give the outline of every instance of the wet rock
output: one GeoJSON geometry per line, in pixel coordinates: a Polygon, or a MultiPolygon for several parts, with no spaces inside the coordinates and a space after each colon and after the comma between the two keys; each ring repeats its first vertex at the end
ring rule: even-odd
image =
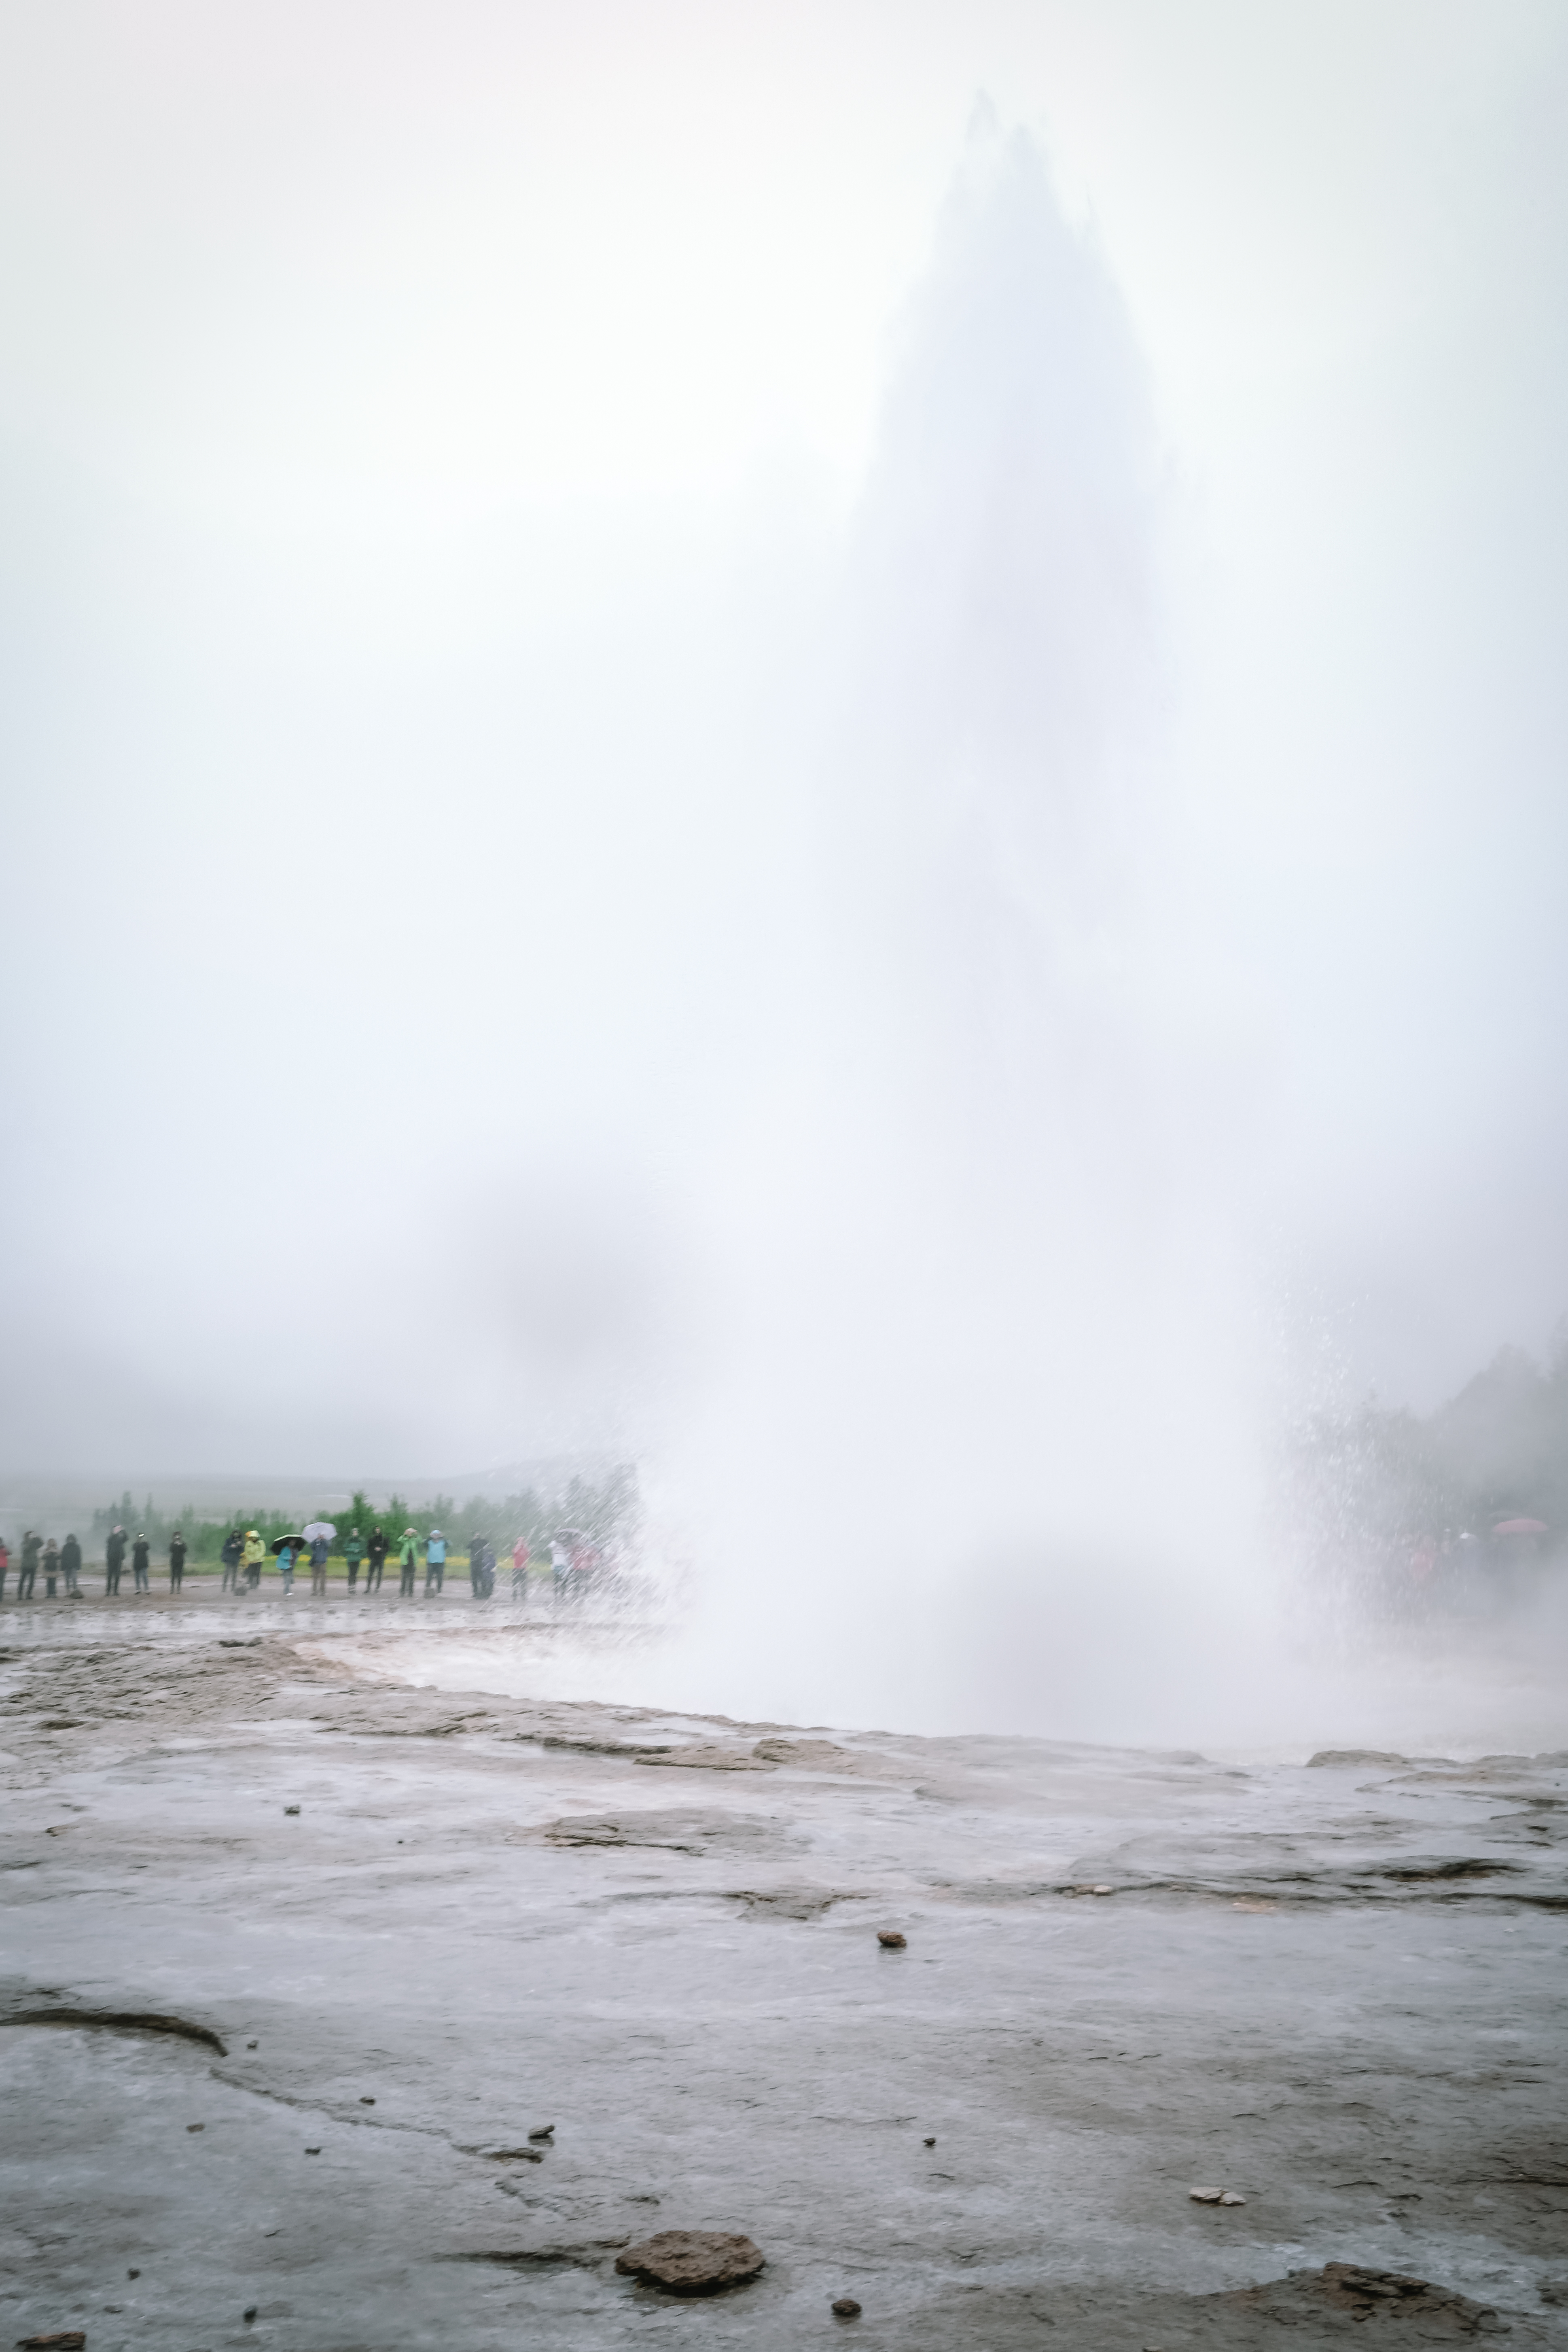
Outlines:
{"type": "Polygon", "coordinates": [[[85,2331],[55,2331],[36,2335],[18,2341],[23,2352],[78,2352],[78,2348],[85,2346],[86,2338],[85,2331]]]}
{"type": "Polygon", "coordinates": [[[549,2126],[537,2127],[531,2130],[528,2136],[530,2140],[535,2142],[551,2140],[556,2128],[552,2124],[549,2126]]]}
{"type": "Polygon", "coordinates": [[[673,2294],[689,2296],[712,2294],[750,2282],[764,2268],[765,2258],[748,2237],[735,2233],[666,2231],[626,2248],[616,2259],[616,2271],[673,2294]]]}
{"type": "Polygon", "coordinates": [[[542,2149],[522,2144],[521,2146],[489,2147],[477,2151],[486,2161],[525,2161],[541,2164],[543,2160],[542,2149]]]}
{"type": "Polygon", "coordinates": [[[846,2296],[836,2299],[832,2304],[831,2309],[834,2315],[843,2320],[860,2315],[862,2307],[858,2301],[852,2297],[846,2296]]]}
{"type": "Polygon", "coordinates": [[[314,2147],[307,2147],[303,2151],[308,2156],[319,2156],[321,2152],[321,2148],[319,2145],[314,2147]]]}
{"type": "Polygon", "coordinates": [[[1215,2187],[1194,2187],[1188,2191],[1192,2200],[1210,2205],[1222,2206],[1238,2206],[1246,2203],[1245,2199],[1226,2189],[1215,2187]]]}
{"type": "Polygon", "coordinates": [[[773,1772],[777,1765],[750,1751],[707,1742],[695,1742],[668,1750],[637,1752],[632,1760],[640,1766],[745,1772],[773,1772]]]}
{"type": "Polygon", "coordinates": [[[852,1752],[829,1740],[770,1738],[756,1742],[752,1752],[753,1756],[770,1764],[820,1770],[851,1766],[858,1761],[852,1752]]]}
{"type": "Polygon", "coordinates": [[[296,1816],[300,1814],[301,1808],[298,1805],[289,1805],[283,1809],[286,1816],[296,1816]]]}
{"type": "Polygon", "coordinates": [[[1361,1767],[1380,1765],[1401,1766],[1409,1760],[1402,1755],[1392,1752],[1358,1748],[1344,1750],[1326,1750],[1316,1753],[1309,1759],[1308,1768],[1361,1767]]]}
{"type": "Polygon", "coordinates": [[[1332,2262],[1319,2271],[1298,2271],[1266,2285],[1205,2299],[1212,2304],[1299,2326],[1322,2321],[1331,2313],[1361,2328],[1390,2324],[1401,2342],[1436,2342],[1511,2331],[1495,2310],[1421,2278],[1332,2262]]]}
{"type": "Polygon", "coordinates": [[[934,2136],[930,2136],[925,2137],[923,2143],[926,2147],[933,2147],[936,2144],[936,2139],[934,2136]]]}
{"type": "Polygon", "coordinates": [[[205,2124],[200,2122],[186,2125],[187,2133],[199,2133],[205,2130],[205,2124]]]}
{"type": "Polygon", "coordinates": [[[368,2106],[373,2106],[376,2104],[375,2097],[362,2095],[358,2102],[368,2106]]]}
{"type": "Polygon", "coordinates": [[[548,1845],[564,1847],[657,1848],[698,1857],[714,1850],[757,1853],[772,1852],[783,1843],[776,1824],[763,1818],[697,1809],[650,1810],[639,1809],[611,1817],[569,1816],[545,1824],[538,1833],[548,1845]]]}
{"type": "Polygon", "coordinates": [[[742,1889],[730,1890],[730,1897],[744,1905],[747,1917],[758,1919],[777,1918],[794,1921],[807,1921],[820,1916],[840,1901],[859,1899],[827,1890],[795,1887],[766,1890],[742,1889]]]}
{"type": "Polygon", "coordinates": [[[880,1947],[887,1949],[906,1949],[907,1939],[901,1932],[894,1930],[878,1931],[878,1940],[880,1947]]]}

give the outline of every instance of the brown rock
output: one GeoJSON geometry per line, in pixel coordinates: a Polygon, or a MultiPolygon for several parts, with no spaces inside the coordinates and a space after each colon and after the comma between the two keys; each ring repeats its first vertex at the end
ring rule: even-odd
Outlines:
{"type": "Polygon", "coordinates": [[[772,1772],[777,1765],[751,1752],[710,1742],[690,1742],[674,1749],[635,1752],[631,1761],[640,1766],[742,1772],[772,1772]]]}
{"type": "Polygon", "coordinates": [[[902,1949],[906,1948],[907,1939],[901,1932],[891,1930],[878,1931],[878,1942],[885,1949],[902,1949]]]}
{"type": "Polygon", "coordinates": [[[735,2233],[666,2231],[629,2247],[616,2258],[616,2271],[677,2295],[692,2296],[715,2294],[751,2281],[764,2267],[765,2258],[749,2238],[735,2233]]]}
{"type": "Polygon", "coordinates": [[[1426,2344],[1509,2332],[1509,2325],[1493,2307],[1479,2305],[1452,2291],[1411,2275],[1378,2271],[1342,2263],[1329,2263],[1320,2272],[1295,2271],[1282,2280],[1204,2300],[1215,2310],[1229,2309],[1289,2326],[1321,2325],[1330,2313],[1355,2325],[1358,2341],[1366,2341],[1362,2329],[1381,2340],[1384,2328],[1400,2342],[1426,2344]]]}
{"type": "Polygon", "coordinates": [[[44,2352],[47,2347],[49,2352],[79,2352],[86,2344],[85,2331],[58,2331],[40,2334],[18,2341],[23,2352],[44,2352]]]}
{"type": "Polygon", "coordinates": [[[836,2299],[831,2305],[832,2314],[840,2318],[852,2318],[860,2315],[862,2307],[858,2302],[852,2297],[846,2296],[836,2299]]]}

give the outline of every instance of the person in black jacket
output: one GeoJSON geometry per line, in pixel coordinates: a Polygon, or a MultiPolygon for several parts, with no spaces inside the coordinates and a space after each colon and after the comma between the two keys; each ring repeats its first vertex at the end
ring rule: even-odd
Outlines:
{"type": "Polygon", "coordinates": [[[34,1531],[28,1530],[24,1533],[17,1585],[17,1600],[33,1598],[39,1554],[42,1549],[42,1538],[34,1531]]]}
{"type": "Polygon", "coordinates": [[[235,1528],[226,1538],[221,1550],[222,1574],[221,1590],[238,1589],[240,1564],[244,1545],[244,1538],[240,1530],[235,1528]]]}
{"type": "Polygon", "coordinates": [[[385,1559],[389,1547],[389,1540],[384,1531],[378,1526],[373,1528],[366,1545],[365,1591],[367,1598],[372,1590],[380,1590],[385,1559]]]}
{"type": "Polygon", "coordinates": [[[105,1596],[118,1595],[127,1545],[127,1539],[122,1527],[117,1525],[110,1533],[106,1543],[105,1560],[105,1596]]]}
{"type": "Polygon", "coordinates": [[[181,1529],[176,1528],[172,1537],[169,1548],[170,1582],[171,1594],[182,1590],[184,1570],[187,1555],[187,1547],[181,1529]]]}
{"type": "Polygon", "coordinates": [[[60,1566],[64,1579],[66,1598],[80,1598],[79,1577],[82,1560],[81,1547],[73,1533],[68,1535],[60,1552],[60,1566]]]}
{"type": "Polygon", "coordinates": [[[149,1573],[151,1545],[144,1534],[140,1532],[132,1548],[132,1556],[133,1573],[133,1591],[138,1593],[150,1591],[149,1573]]]}

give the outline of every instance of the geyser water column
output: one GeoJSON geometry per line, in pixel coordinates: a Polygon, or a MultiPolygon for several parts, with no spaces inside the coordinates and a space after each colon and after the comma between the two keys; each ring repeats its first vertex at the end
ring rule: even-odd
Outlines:
{"type": "Polygon", "coordinates": [[[728,1704],[777,1716],[1126,1738],[1193,1736],[1260,1619],[1256,1474],[1241,1396],[1237,1266],[1226,1233],[1231,1207],[1179,1021],[1184,850],[1168,804],[1158,578],[1162,462],[1134,335],[1093,237],[1066,221],[1037,146],[980,115],[925,284],[911,303],[843,585],[837,688],[805,782],[816,813],[789,948],[787,1045],[743,1136],[715,1177],[710,1230],[721,1238],[720,1376],[679,1466],[676,1492],[705,1497],[695,1544],[710,1572],[693,1638],[746,1669],[728,1704]]]}

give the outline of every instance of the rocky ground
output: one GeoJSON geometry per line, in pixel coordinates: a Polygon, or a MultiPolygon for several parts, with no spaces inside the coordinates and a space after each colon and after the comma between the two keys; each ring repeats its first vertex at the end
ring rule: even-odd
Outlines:
{"type": "MultiPolygon", "coordinates": [[[[0,2344],[79,2328],[89,2347],[388,2352],[398,2345],[797,2347],[843,2336],[887,2351],[1218,2347],[1451,2343],[1508,2331],[1518,2347],[1568,2346],[1568,2116],[1563,2028],[1568,1756],[1447,1761],[1369,1755],[1245,1770],[1189,1755],[802,1728],[410,1687],[393,1632],[365,1637],[342,1611],[109,1610],[94,1604],[0,1615],[5,1940],[0,2344]],[[676,2300],[615,2266],[627,2246],[672,2229],[745,2234],[767,2258],[758,2277],[710,2300],[676,2300]]],[[[513,1681],[542,1629],[497,1627],[513,1681]]]]}

